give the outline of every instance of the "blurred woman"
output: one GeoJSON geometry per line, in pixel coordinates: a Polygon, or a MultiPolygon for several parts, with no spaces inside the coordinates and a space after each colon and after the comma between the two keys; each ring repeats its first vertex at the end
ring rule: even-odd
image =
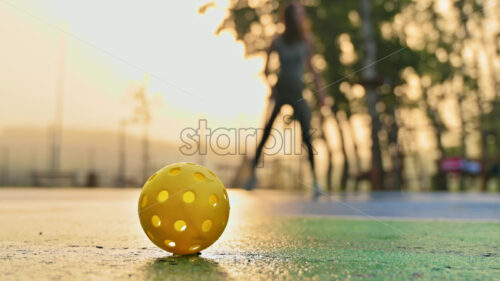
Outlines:
{"type": "Polygon", "coordinates": [[[317,90],[318,98],[321,105],[323,104],[324,94],[320,78],[311,61],[313,54],[312,44],[304,8],[298,3],[293,2],[286,5],[283,12],[283,20],[285,27],[284,32],[276,37],[272,42],[267,51],[267,56],[264,71],[266,78],[270,75],[268,67],[270,54],[276,52],[279,58],[280,66],[277,83],[273,88],[270,98],[274,100],[274,107],[270,117],[265,126],[263,136],[257,148],[256,155],[252,163],[252,173],[251,177],[245,185],[245,189],[252,190],[257,185],[257,179],[255,175],[255,169],[261,156],[264,145],[268,139],[274,122],[279,113],[282,106],[289,103],[293,108],[294,114],[294,118],[300,122],[302,134],[302,141],[306,145],[308,152],[308,158],[311,168],[313,176],[313,190],[315,196],[321,194],[315,171],[313,149],[311,141],[310,128],[311,112],[306,101],[302,98],[302,94],[304,87],[302,80],[306,66],[313,75],[317,90]]]}

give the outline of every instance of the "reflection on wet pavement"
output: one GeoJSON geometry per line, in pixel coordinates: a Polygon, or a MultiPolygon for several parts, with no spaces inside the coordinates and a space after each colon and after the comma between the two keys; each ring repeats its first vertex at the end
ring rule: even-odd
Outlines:
{"type": "Polygon", "coordinates": [[[427,219],[455,219],[478,220],[500,220],[500,194],[474,193],[446,193],[404,192],[391,192],[371,193],[367,192],[338,194],[320,197],[319,201],[314,201],[305,193],[287,193],[276,191],[260,191],[246,194],[234,191],[234,196],[238,198],[245,195],[245,201],[253,200],[261,203],[259,209],[263,209],[269,214],[291,216],[342,216],[404,218],[427,219]]]}
{"type": "Polygon", "coordinates": [[[498,219],[499,198],[494,196],[466,195],[393,194],[358,194],[322,198],[314,204],[306,194],[283,193],[270,191],[247,192],[230,190],[231,212],[227,228],[219,240],[199,256],[173,256],[154,246],[144,234],[139,224],[137,212],[138,189],[0,189],[0,280],[69,280],[87,279],[98,280],[266,280],[274,279],[283,280],[298,279],[315,280],[348,279],[441,279],[445,277],[487,279],[500,272],[500,244],[497,235],[500,231],[500,223],[436,222],[380,219],[376,216],[425,218],[429,217],[479,219],[498,219]],[[360,216],[356,219],[321,217],[325,215],[360,216]]]}
{"type": "Polygon", "coordinates": [[[181,280],[186,279],[187,276],[194,275],[198,277],[198,280],[225,280],[228,278],[228,274],[220,267],[216,261],[196,255],[190,256],[174,256],[171,255],[154,259],[146,264],[141,270],[144,270],[146,280],[181,280]]]}

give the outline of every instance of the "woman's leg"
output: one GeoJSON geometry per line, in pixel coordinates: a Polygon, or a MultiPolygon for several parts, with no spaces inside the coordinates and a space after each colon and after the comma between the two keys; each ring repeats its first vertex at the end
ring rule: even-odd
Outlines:
{"type": "Polygon", "coordinates": [[[257,179],[255,173],[255,169],[262,153],[263,148],[270,135],[271,130],[274,122],[279,113],[282,104],[275,103],[273,110],[270,117],[265,126],[263,136],[257,148],[255,157],[251,164],[251,175],[250,177],[243,187],[247,190],[253,190],[257,183],[257,179]]]}
{"type": "Polygon", "coordinates": [[[311,134],[310,130],[311,114],[310,110],[305,101],[302,101],[294,107],[294,111],[301,125],[303,143],[306,145],[308,152],[308,159],[310,163],[311,170],[313,177],[313,200],[316,200],[320,196],[324,194],[321,190],[318,183],[315,169],[314,160],[314,150],[313,150],[311,134]]]}
{"type": "Polygon", "coordinates": [[[311,132],[310,131],[311,113],[309,108],[307,104],[304,100],[300,100],[294,107],[294,113],[299,121],[301,126],[302,136],[302,140],[306,147],[308,152],[308,158],[313,176],[314,182],[318,181],[317,180],[315,169],[314,158],[314,150],[312,144],[311,132]]]}
{"type": "Polygon", "coordinates": [[[257,148],[255,157],[252,163],[252,173],[253,173],[257,165],[262,153],[263,148],[270,135],[271,130],[274,122],[280,111],[280,109],[282,105],[279,103],[275,103],[273,110],[269,119],[266,124],[264,129],[263,136],[257,148]]]}

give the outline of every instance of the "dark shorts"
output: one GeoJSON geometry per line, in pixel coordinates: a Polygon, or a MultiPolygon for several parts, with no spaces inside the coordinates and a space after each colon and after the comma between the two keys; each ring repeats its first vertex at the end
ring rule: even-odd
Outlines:
{"type": "Polygon", "coordinates": [[[310,127],[311,116],[311,112],[307,103],[302,97],[302,93],[304,88],[304,84],[301,80],[296,78],[292,78],[280,77],[277,82],[275,86],[276,96],[275,94],[276,101],[274,110],[278,113],[283,105],[288,104],[293,107],[294,115],[293,117],[300,122],[303,134],[306,133],[309,135],[310,127]]]}
{"type": "Polygon", "coordinates": [[[294,103],[302,99],[302,94],[304,87],[304,85],[300,78],[292,77],[280,76],[275,86],[276,94],[276,99],[293,106],[294,103]]]}

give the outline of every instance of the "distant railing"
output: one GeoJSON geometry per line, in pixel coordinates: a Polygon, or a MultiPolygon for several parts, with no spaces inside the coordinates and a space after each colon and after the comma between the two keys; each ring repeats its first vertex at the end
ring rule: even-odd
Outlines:
{"type": "Polygon", "coordinates": [[[64,172],[42,171],[38,171],[31,174],[33,186],[48,187],[46,186],[55,187],[71,187],[77,185],[77,176],[75,172],[64,172]]]}

